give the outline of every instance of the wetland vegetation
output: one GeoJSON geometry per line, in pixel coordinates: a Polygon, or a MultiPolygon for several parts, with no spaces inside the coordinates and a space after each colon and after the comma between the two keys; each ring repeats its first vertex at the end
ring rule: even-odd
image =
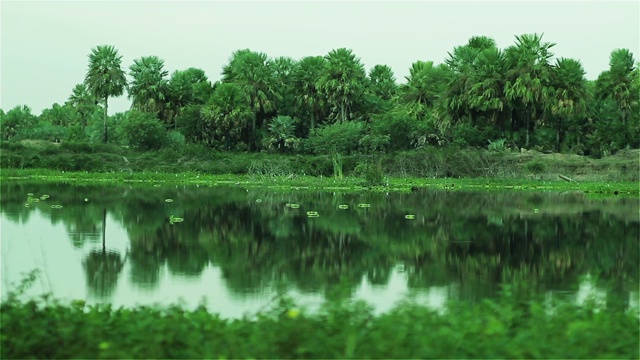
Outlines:
{"type": "Polygon", "coordinates": [[[323,56],[273,58],[249,49],[235,51],[214,83],[198,67],[168,72],[158,56],[140,56],[125,73],[117,49],[108,45],[92,48],[86,76],[65,101],[35,115],[27,105],[0,112],[0,216],[2,220],[2,295],[0,333],[2,358],[309,358],[639,358],[639,267],[640,79],[637,61],[626,48],[611,51],[609,69],[588,81],[578,59],[553,59],[552,44],[536,34],[523,34],[508,48],[499,50],[494,40],[480,35],[453,49],[441,64],[423,59],[413,63],[406,81],[398,83],[388,65],[374,65],[368,72],[350,48],[336,49],[323,56]],[[126,93],[133,103],[129,112],[108,114],[109,99],[126,93]]]}

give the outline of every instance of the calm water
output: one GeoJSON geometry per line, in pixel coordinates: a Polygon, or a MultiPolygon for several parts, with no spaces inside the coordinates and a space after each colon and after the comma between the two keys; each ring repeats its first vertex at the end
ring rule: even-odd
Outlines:
{"type": "Polygon", "coordinates": [[[89,303],[108,302],[118,306],[183,303],[192,308],[204,300],[210,309],[227,317],[236,317],[268,307],[278,291],[285,290],[299,303],[313,310],[327,300],[342,298],[364,299],[381,312],[390,308],[398,301],[410,298],[437,309],[451,300],[474,301],[497,296],[500,283],[524,284],[547,297],[563,297],[582,302],[590,295],[605,305],[614,303],[638,308],[639,232],[639,205],[637,199],[592,200],[578,193],[458,192],[426,190],[405,194],[307,192],[279,192],[231,187],[125,185],[109,186],[3,182],[0,188],[2,297],[30,270],[41,269],[41,275],[27,294],[34,296],[49,292],[63,300],[84,299],[89,303]]]}

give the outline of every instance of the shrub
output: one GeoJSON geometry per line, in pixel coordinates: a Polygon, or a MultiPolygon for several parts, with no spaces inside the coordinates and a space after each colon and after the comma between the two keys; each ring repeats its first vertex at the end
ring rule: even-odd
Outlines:
{"type": "Polygon", "coordinates": [[[152,150],[159,149],[167,140],[167,133],[160,121],[152,114],[132,110],[128,112],[123,122],[118,126],[117,131],[124,142],[133,148],[143,150],[152,150]]]}
{"type": "Polygon", "coordinates": [[[364,134],[364,126],[363,122],[351,121],[340,124],[334,124],[320,127],[315,130],[304,143],[305,150],[310,153],[317,154],[328,154],[334,151],[343,154],[350,154],[357,151],[359,142],[364,134]]]}

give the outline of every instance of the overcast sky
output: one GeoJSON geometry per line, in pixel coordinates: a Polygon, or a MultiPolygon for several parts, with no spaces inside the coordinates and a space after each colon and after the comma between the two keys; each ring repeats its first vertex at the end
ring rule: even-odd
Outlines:
{"type": "MultiPolygon", "coordinates": [[[[544,33],[543,40],[557,43],[553,50],[557,57],[569,57],[581,60],[589,79],[594,79],[607,68],[611,50],[628,47],[638,60],[640,37],[640,1],[414,1],[410,2],[390,1],[198,1],[194,2],[178,1],[4,1],[0,2],[0,90],[1,108],[7,111],[17,105],[26,104],[37,114],[54,103],[65,103],[74,85],[82,82],[88,65],[88,55],[94,46],[113,44],[122,56],[123,68],[126,72],[135,58],[155,54],[164,60],[168,71],[197,67],[203,69],[211,81],[218,80],[223,66],[227,63],[233,51],[245,48],[266,53],[270,56],[289,56],[295,59],[313,55],[324,55],[333,49],[344,47],[352,49],[368,70],[376,64],[387,64],[393,69],[399,82],[403,82],[411,64],[418,60],[431,60],[439,64],[455,46],[464,45],[471,36],[484,35],[494,38],[501,49],[514,44],[514,36],[526,33],[544,33]]],[[[126,95],[110,101],[110,112],[127,110],[130,105],[126,95]]]]}

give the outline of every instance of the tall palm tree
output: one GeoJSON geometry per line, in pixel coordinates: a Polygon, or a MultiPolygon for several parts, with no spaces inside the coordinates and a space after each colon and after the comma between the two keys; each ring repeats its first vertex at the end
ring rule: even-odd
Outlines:
{"type": "Polygon", "coordinates": [[[272,60],[272,63],[276,85],[275,84],[277,94],[275,107],[279,115],[284,115],[293,116],[295,104],[295,99],[293,89],[293,72],[296,67],[296,61],[289,57],[280,56],[272,60]]]}
{"type": "MultiPolygon", "coordinates": [[[[468,104],[471,111],[486,113],[491,120],[493,126],[498,125],[500,113],[504,110],[507,102],[504,93],[504,79],[505,65],[503,52],[495,47],[491,47],[483,50],[478,53],[473,65],[471,67],[472,71],[469,77],[469,84],[467,94],[469,103],[468,104]]],[[[500,130],[504,133],[504,126],[500,121],[500,130]]]]}
{"type": "Polygon", "coordinates": [[[108,109],[108,98],[112,96],[117,97],[122,95],[127,85],[125,74],[121,67],[121,57],[113,45],[104,45],[95,47],[89,55],[89,65],[87,73],[85,77],[85,84],[92,95],[96,98],[104,101],[104,142],[108,143],[108,131],[107,127],[108,109]]]}
{"type": "Polygon", "coordinates": [[[237,84],[245,93],[249,101],[251,108],[255,114],[251,122],[251,127],[250,132],[251,136],[250,145],[252,149],[256,149],[256,126],[263,126],[267,113],[274,111],[279,94],[276,90],[275,72],[271,62],[265,53],[256,52],[246,49],[234,52],[229,64],[223,68],[223,82],[237,84]]]}
{"type": "Polygon", "coordinates": [[[508,69],[506,74],[505,91],[506,98],[513,102],[521,108],[525,116],[526,135],[525,146],[529,145],[531,124],[538,112],[543,107],[547,100],[549,92],[548,86],[551,70],[550,60],[553,54],[550,50],[556,43],[542,42],[542,35],[534,34],[525,34],[516,37],[516,45],[507,48],[505,53],[508,69]]]}
{"type": "Polygon", "coordinates": [[[638,94],[632,91],[633,77],[635,69],[633,55],[628,49],[617,49],[610,54],[609,70],[604,72],[600,75],[596,84],[597,88],[597,95],[599,100],[603,100],[608,97],[612,97],[619,106],[622,123],[625,124],[630,114],[632,106],[638,102],[638,94]]]}
{"type": "Polygon", "coordinates": [[[448,53],[449,57],[445,61],[452,73],[450,80],[444,94],[443,104],[450,113],[454,121],[458,121],[462,119],[467,118],[472,125],[475,122],[469,93],[474,81],[478,80],[477,74],[475,79],[471,79],[478,65],[477,63],[480,53],[488,49],[496,49],[496,44],[493,39],[485,36],[475,36],[470,38],[466,45],[454,47],[453,52],[448,53]]]}
{"type": "Polygon", "coordinates": [[[564,133],[564,123],[573,119],[586,113],[587,96],[588,96],[584,69],[578,60],[563,58],[557,59],[552,74],[552,96],[549,100],[549,109],[554,116],[556,121],[556,151],[560,152],[560,146],[564,133]]]}
{"type": "Polygon", "coordinates": [[[316,86],[317,81],[323,73],[326,61],[324,57],[320,56],[308,56],[299,61],[293,71],[293,85],[296,96],[296,104],[300,110],[308,112],[310,119],[310,129],[313,130],[318,122],[324,106],[324,99],[320,94],[319,90],[316,86]]]}
{"type": "Polygon", "coordinates": [[[333,115],[341,123],[353,118],[352,108],[361,100],[364,93],[364,87],[366,80],[366,73],[363,66],[360,61],[350,49],[342,48],[330,51],[325,57],[326,60],[324,72],[317,81],[316,87],[332,108],[333,115]]]}
{"type": "Polygon", "coordinates": [[[135,59],[133,64],[130,67],[130,75],[132,79],[128,89],[128,98],[133,100],[131,108],[139,111],[152,113],[156,115],[160,115],[166,104],[168,89],[168,81],[166,78],[168,71],[164,69],[164,61],[156,56],[146,56],[139,59],[135,59]]]}

